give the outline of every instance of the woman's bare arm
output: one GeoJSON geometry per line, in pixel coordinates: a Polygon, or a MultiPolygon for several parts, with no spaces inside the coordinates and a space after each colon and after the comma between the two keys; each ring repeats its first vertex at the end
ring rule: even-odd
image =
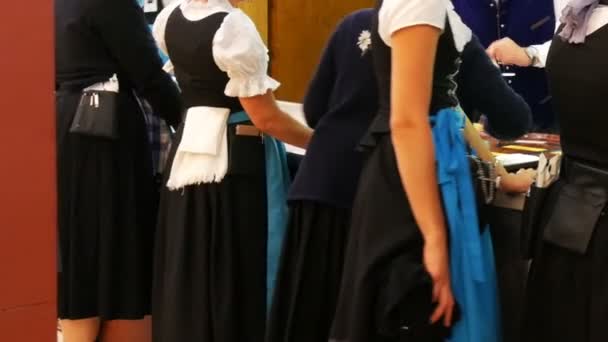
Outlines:
{"type": "Polygon", "coordinates": [[[425,241],[424,254],[425,265],[434,282],[434,298],[438,306],[431,319],[433,322],[442,318],[446,327],[451,324],[454,301],[451,290],[449,269],[446,226],[441,204],[436,173],[434,147],[429,119],[429,111],[432,89],[433,70],[438,41],[441,31],[433,26],[419,25],[402,29],[394,33],[391,38],[392,44],[391,131],[399,172],[414,215],[425,241]]]}
{"type": "Polygon", "coordinates": [[[256,127],[265,133],[274,137],[286,143],[302,148],[306,148],[312,134],[312,130],[299,122],[279,108],[275,100],[273,93],[270,91],[263,95],[247,98],[239,98],[244,109],[248,114],[251,120],[256,127]]]}

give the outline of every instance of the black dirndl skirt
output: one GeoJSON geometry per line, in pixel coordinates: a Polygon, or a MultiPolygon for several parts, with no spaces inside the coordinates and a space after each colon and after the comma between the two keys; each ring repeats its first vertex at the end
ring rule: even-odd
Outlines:
{"type": "MultiPolygon", "coordinates": [[[[599,217],[575,217],[578,210],[575,204],[568,212],[575,216],[572,220],[573,230],[580,231],[585,222],[597,219],[591,238],[585,253],[581,254],[548,242],[543,242],[535,255],[528,278],[527,295],[522,341],[589,342],[599,342],[608,341],[608,217],[605,207],[599,217]]],[[[560,179],[549,193],[546,206],[558,211],[554,206],[561,192],[560,179]]],[[[552,229],[549,223],[543,229],[552,229]]]]}
{"type": "MultiPolygon", "coordinates": [[[[258,137],[234,136],[234,126],[229,126],[229,146],[240,145],[247,153],[230,154],[229,172],[221,182],[188,186],[171,192],[166,186],[169,171],[165,177],[161,194],[155,256],[155,268],[153,294],[153,341],[158,342],[191,341],[220,342],[260,342],[264,339],[267,310],[266,305],[267,215],[264,146],[258,137]]],[[[171,167],[181,136],[183,124],[174,141],[167,166],[171,167]]]]}
{"type": "Polygon", "coordinates": [[[58,275],[58,316],[63,319],[78,319],[98,317],[104,320],[125,319],[139,319],[150,313],[150,303],[153,257],[153,245],[156,220],[157,197],[152,171],[151,152],[144,117],[134,98],[129,94],[121,94],[119,102],[119,139],[114,141],[68,133],[80,99],[80,92],[59,91],[56,96],[56,118],[58,202],[58,222],[60,257],[60,271],[58,275]]]}
{"type": "Polygon", "coordinates": [[[327,342],[335,311],[341,280],[345,249],[349,228],[351,211],[313,201],[293,201],[290,206],[290,219],[287,234],[285,238],[269,322],[266,342],[327,342]]]}
{"type": "Polygon", "coordinates": [[[385,134],[378,137],[378,145],[373,148],[363,169],[353,209],[352,223],[346,253],[342,284],[330,340],[334,342],[391,342],[395,341],[424,342],[444,341],[448,333],[440,324],[430,325],[429,320],[434,308],[432,301],[432,281],[423,265],[423,239],[415,220],[401,183],[390,135],[385,134]]]}

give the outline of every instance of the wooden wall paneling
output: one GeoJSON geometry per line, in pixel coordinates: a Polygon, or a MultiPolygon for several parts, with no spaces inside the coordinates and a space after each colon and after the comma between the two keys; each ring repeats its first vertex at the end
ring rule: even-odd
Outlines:
{"type": "Polygon", "coordinates": [[[301,101],[304,95],[308,83],[317,65],[323,48],[329,36],[341,19],[346,15],[356,10],[374,6],[374,0],[269,0],[269,45],[271,57],[271,75],[283,84],[277,92],[277,97],[283,100],[294,101],[301,101]]]}

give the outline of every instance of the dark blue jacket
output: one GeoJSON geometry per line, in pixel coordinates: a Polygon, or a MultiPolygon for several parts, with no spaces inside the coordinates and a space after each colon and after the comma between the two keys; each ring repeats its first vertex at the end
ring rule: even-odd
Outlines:
{"type": "MultiPolygon", "coordinates": [[[[491,43],[501,38],[508,37],[523,47],[545,43],[553,38],[555,27],[554,0],[500,0],[499,5],[493,0],[452,0],[456,10],[465,22],[479,38],[484,47],[488,47],[491,43]]],[[[503,67],[503,72],[517,74],[506,79],[516,92],[523,96],[532,109],[535,129],[544,130],[553,128],[555,121],[548,90],[546,73],[543,68],[530,67],[526,68],[514,67],[503,67]]]]}
{"type": "MultiPolygon", "coordinates": [[[[307,200],[319,202],[340,208],[351,208],[360,174],[363,165],[363,154],[357,151],[358,145],[377,111],[378,93],[370,50],[363,54],[356,43],[362,31],[371,29],[374,10],[366,9],[350,15],[340,24],[330,39],[317,70],[310,84],[304,103],[304,111],[308,123],[315,131],[291,188],[289,200],[307,200]]],[[[499,69],[494,66],[478,40],[474,38],[465,48],[460,72],[457,79],[459,84],[458,96],[464,109],[468,111],[479,110],[486,114],[492,133],[500,137],[513,138],[525,133],[530,125],[530,111],[524,100],[513,91],[502,78],[499,69]]]]}
{"type": "Polygon", "coordinates": [[[355,149],[376,113],[378,100],[378,93],[374,73],[371,49],[364,53],[358,46],[358,39],[363,31],[370,31],[374,10],[366,9],[347,16],[339,25],[331,37],[324,51],[318,68],[311,82],[303,104],[303,108],[307,122],[315,131],[307,150],[306,157],[302,160],[290,191],[290,199],[318,201],[338,207],[350,208],[354,197],[359,176],[363,163],[362,154],[355,149]]]}

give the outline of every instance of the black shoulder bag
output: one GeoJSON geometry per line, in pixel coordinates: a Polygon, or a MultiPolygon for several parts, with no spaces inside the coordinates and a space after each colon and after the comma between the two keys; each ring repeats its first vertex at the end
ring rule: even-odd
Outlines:
{"type": "Polygon", "coordinates": [[[118,115],[119,93],[111,90],[91,90],[85,89],[82,94],[69,132],[83,135],[110,139],[115,140],[119,138],[118,129],[118,115]]]}

